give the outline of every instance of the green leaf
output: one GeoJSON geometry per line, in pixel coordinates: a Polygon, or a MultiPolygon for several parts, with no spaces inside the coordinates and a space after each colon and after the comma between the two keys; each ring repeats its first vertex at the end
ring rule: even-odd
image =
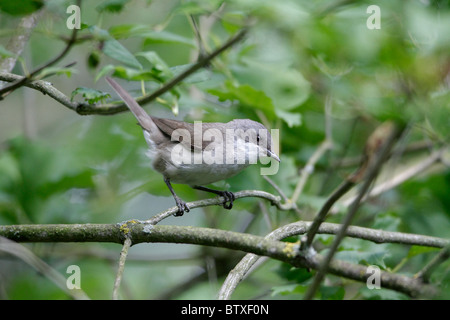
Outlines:
{"type": "Polygon", "coordinates": [[[98,72],[94,80],[97,81],[102,77],[111,72],[113,76],[128,80],[137,81],[142,81],[140,80],[149,81],[154,81],[161,82],[161,79],[150,70],[137,70],[133,68],[129,68],[122,66],[106,65],[98,72]]]}
{"type": "Polygon", "coordinates": [[[408,252],[407,258],[411,258],[418,255],[431,252],[435,252],[440,250],[439,248],[427,247],[415,245],[413,245],[408,252]]]}
{"type": "Polygon", "coordinates": [[[166,31],[150,31],[139,35],[145,38],[144,45],[146,46],[152,44],[158,43],[173,44],[181,44],[189,46],[194,48],[196,47],[195,43],[192,39],[181,36],[177,34],[166,31]]]}
{"type": "Polygon", "coordinates": [[[95,89],[83,87],[78,87],[72,92],[71,97],[71,101],[77,94],[81,94],[89,104],[94,104],[100,101],[102,101],[110,97],[110,94],[95,89]]]}
{"type": "Polygon", "coordinates": [[[100,4],[95,8],[98,12],[102,13],[103,12],[117,13],[123,10],[124,5],[130,1],[128,0],[106,0],[100,4]]]}
{"type": "Polygon", "coordinates": [[[313,273],[303,268],[297,268],[293,267],[289,264],[285,263],[281,263],[279,268],[277,270],[277,274],[286,279],[290,281],[294,281],[297,283],[302,283],[306,281],[312,277],[313,273]]]}
{"type": "Polygon", "coordinates": [[[146,25],[141,25],[127,24],[125,25],[120,25],[112,27],[109,30],[110,34],[116,38],[121,38],[140,37],[145,39],[144,44],[145,45],[157,43],[180,44],[187,45],[194,48],[196,47],[195,43],[193,40],[168,31],[154,31],[150,26],[146,25]]]}
{"type": "Polygon", "coordinates": [[[0,11],[10,14],[15,16],[26,15],[30,14],[42,8],[44,4],[44,0],[22,0],[18,1],[18,0],[14,1],[8,0],[0,0],[0,11]]]}
{"type": "Polygon", "coordinates": [[[274,107],[271,100],[263,91],[257,90],[250,86],[246,84],[242,85],[235,85],[230,81],[225,81],[225,90],[210,89],[208,92],[218,97],[220,101],[231,101],[238,100],[243,106],[248,107],[260,109],[270,116],[274,116],[274,107]]]}
{"type": "Polygon", "coordinates": [[[392,290],[380,288],[381,289],[370,289],[365,286],[363,286],[359,291],[364,299],[373,300],[405,300],[409,299],[408,296],[399,292],[392,290]]]}
{"type": "Polygon", "coordinates": [[[329,300],[343,300],[344,296],[345,296],[345,292],[344,288],[339,286],[333,287],[325,286],[321,286],[319,290],[320,293],[322,297],[322,299],[329,300]]]}
{"type": "Polygon", "coordinates": [[[116,40],[112,38],[106,41],[105,41],[103,49],[104,54],[130,67],[137,69],[142,69],[142,66],[132,53],[131,53],[121,44],[116,40]]]}
{"type": "Polygon", "coordinates": [[[288,66],[275,64],[267,64],[249,59],[245,59],[246,66],[233,67],[233,73],[240,83],[247,83],[256,89],[264,91],[267,96],[271,98],[275,108],[285,110],[290,110],[303,104],[309,96],[310,92],[310,85],[300,72],[288,66]]]}
{"type": "Polygon", "coordinates": [[[0,57],[2,58],[15,57],[16,55],[16,54],[10,51],[3,47],[5,46],[1,45],[0,46],[0,57]]]}
{"type": "Polygon", "coordinates": [[[391,212],[387,212],[385,213],[381,213],[376,215],[372,228],[387,231],[399,231],[398,228],[400,224],[401,220],[395,213],[391,212]]]}
{"type": "Polygon", "coordinates": [[[137,37],[141,37],[148,33],[149,32],[153,31],[150,26],[146,25],[126,24],[122,25],[119,25],[113,26],[109,28],[109,34],[115,38],[124,38],[137,37]]]}
{"type": "Polygon", "coordinates": [[[353,263],[357,264],[364,263],[368,265],[375,265],[379,266],[384,269],[386,269],[386,265],[384,259],[390,256],[388,252],[383,250],[371,251],[361,251],[343,250],[345,251],[340,251],[336,253],[336,259],[341,259],[353,263]]]}
{"type": "Polygon", "coordinates": [[[121,43],[116,40],[110,35],[108,31],[101,29],[96,26],[91,26],[93,27],[89,27],[89,31],[97,38],[104,41],[103,49],[102,50],[104,54],[130,67],[137,69],[142,69],[142,66],[132,53],[127,50],[121,43]]]}
{"type": "Polygon", "coordinates": [[[101,52],[98,50],[93,50],[88,56],[87,62],[88,66],[90,69],[94,69],[97,68],[100,63],[100,56],[101,52]]]}
{"type": "MultiPolygon", "coordinates": [[[[186,83],[197,83],[206,81],[211,79],[212,72],[209,70],[204,68],[195,72],[188,77],[182,82],[186,83]]],[[[175,77],[191,67],[194,64],[186,64],[184,65],[180,65],[169,68],[175,77]]]]}
{"type": "Polygon", "coordinates": [[[149,62],[151,66],[150,67],[155,78],[157,78],[162,82],[172,77],[173,77],[173,75],[172,71],[165,62],[159,56],[156,52],[152,51],[148,51],[146,52],[139,52],[135,54],[135,55],[139,57],[143,57],[145,59],[149,62]]]}
{"type": "Polygon", "coordinates": [[[288,126],[292,128],[293,127],[301,125],[301,120],[302,118],[300,113],[290,112],[279,109],[275,109],[275,112],[277,116],[286,122],[288,126]]]}
{"type": "Polygon", "coordinates": [[[53,75],[65,75],[69,78],[71,77],[72,73],[77,73],[77,70],[73,68],[68,68],[52,67],[48,67],[44,69],[43,69],[36,78],[37,79],[42,79],[48,76],[53,75]]]}
{"type": "Polygon", "coordinates": [[[306,292],[307,286],[295,284],[288,284],[290,285],[277,286],[273,287],[272,290],[272,296],[281,295],[286,296],[284,295],[298,294],[302,294],[306,292]]]}

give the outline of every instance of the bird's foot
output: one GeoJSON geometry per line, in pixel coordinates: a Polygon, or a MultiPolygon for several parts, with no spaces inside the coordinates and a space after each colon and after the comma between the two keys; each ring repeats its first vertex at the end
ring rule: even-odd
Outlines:
{"type": "Polygon", "coordinates": [[[185,213],[183,212],[189,212],[190,210],[186,202],[181,199],[177,197],[176,199],[175,197],[176,204],[178,208],[178,211],[175,213],[173,214],[176,216],[181,216],[185,213]]]}
{"type": "Polygon", "coordinates": [[[222,191],[220,195],[221,196],[224,198],[223,207],[228,210],[231,210],[233,206],[233,202],[235,199],[235,197],[233,193],[229,191],[222,191]]]}

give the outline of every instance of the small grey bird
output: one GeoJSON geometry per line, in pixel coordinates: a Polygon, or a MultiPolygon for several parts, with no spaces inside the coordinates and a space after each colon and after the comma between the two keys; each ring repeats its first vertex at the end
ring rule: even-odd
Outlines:
{"type": "Polygon", "coordinates": [[[126,104],[138,121],[138,124],[142,127],[145,139],[149,147],[147,154],[152,161],[153,168],[163,175],[165,182],[172,194],[178,207],[178,212],[174,215],[181,216],[185,212],[189,212],[189,208],[183,200],[176,195],[171,183],[186,184],[196,189],[213,193],[224,197],[223,208],[231,209],[235,198],[234,193],[227,191],[217,191],[203,186],[232,177],[253,163],[260,157],[270,157],[280,162],[279,157],[272,150],[272,138],[269,132],[261,123],[247,119],[236,119],[226,123],[192,123],[149,116],[129,94],[112,78],[106,76],[106,80],[126,104]]]}

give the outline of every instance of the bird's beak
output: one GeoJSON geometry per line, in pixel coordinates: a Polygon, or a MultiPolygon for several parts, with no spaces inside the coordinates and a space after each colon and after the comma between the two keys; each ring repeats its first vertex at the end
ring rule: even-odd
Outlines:
{"type": "Polygon", "coordinates": [[[267,150],[267,156],[272,158],[278,161],[278,162],[282,162],[281,161],[277,154],[276,154],[270,150],[267,150]]]}

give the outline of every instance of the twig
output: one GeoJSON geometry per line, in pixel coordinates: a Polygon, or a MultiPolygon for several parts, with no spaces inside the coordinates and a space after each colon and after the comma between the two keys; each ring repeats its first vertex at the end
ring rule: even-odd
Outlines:
{"type": "Polygon", "coordinates": [[[414,278],[419,279],[426,283],[428,283],[432,272],[443,262],[450,258],[450,244],[449,244],[441,250],[423,269],[414,276],[414,278]]]}
{"type": "MultiPolygon", "coordinates": [[[[450,240],[440,238],[397,232],[386,231],[354,226],[350,226],[347,230],[347,236],[354,238],[366,240],[376,243],[393,243],[409,245],[416,245],[442,248],[450,244],[450,240]]],[[[228,275],[219,292],[218,299],[229,299],[239,283],[250,273],[255,263],[263,257],[249,253],[248,252],[228,275]]],[[[311,228],[312,222],[308,222],[300,221],[283,226],[271,232],[266,238],[277,240],[281,240],[288,237],[302,235],[306,233],[311,228]]],[[[322,234],[337,234],[342,226],[339,224],[323,222],[319,227],[317,233],[322,234]]]]}
{"type": "MultiPolygon", "coordinates": [[[[423,172],[441,159],[442,155],[448,147],[446,146],[434,152],[425,159],[391,178],[391,179],[374,186],[372,190],[364,197],[363,201],[377,196],[387,191],[392,189],[413,177],[423,172]]],[[[346,207],[348,206],[355,200],[356,196],[352,197],[344,200],[343,199],[342,204],[346,207]]]]}
{"type": "MultiPolygon", "coordinates": [[[[419,141],[411,143],[405,147],[401,147],[402,154],[417,153],[425,150],[429,150],[433,147],[433,143],[427,140],[423,140],[419,141]]],[[[339,169],[353,167],[360,165],[362,158],[360,155],[355,157],[344,158],[334,161],[332,161],[331,164],[332,169],[336,170],[339,169]]],[[[400,152],[399,148],[395,148],[391,153],[396,154],[400,152]]]]}
{"type": "Polygon", "coordinates": [[[325,152],[331,148],[333,144],[328,140],[324,140],[321,144],[310,158],[305,166],[302,170],[301,174],[291,199],[292,203],[296,203],[299,197],[302,192],[308,178],[312,174],[314,170],[315,165],[325,152]]]}
{"type": "Polygon", "coordinates": [[[377,136],[369,138],[368,146],[371,143],[375,144],[370,146],[374,148],[368,151],[369,157],[366,173],[365,171],[365,180],[357,197],[349,208],[348,212],[345,216],[340,231],[336,236],[331,246],[322,262],[318,271],[314,278],[313,283],[309,286],[307,291],[304,296],[304,300],[312,299],[321,282],[325,276],[328,270],[335,253],[340,243],[346,234],[346,231],[358,209],[362,199],[370,187],[373,181],[376,177],[380,169],[394,144],[400,136],[403,130],[393,125],[389,125],[385,128],[378,129],[373,133],[377,136]],[[379,141],[382,136],[378,137],[378,135],[377,130],[381,130],[379,134],[384,135],[388,132],[385,131],[391,131],[380,147],[378,146],[380,142],[379,141]]]}
{"type": "MultiPolygon", "coordinates": [[[[192,74],[207,64],[213,59],[244,38],[247,32],[247,29],[242,29],[224,44],[206,56],[199,59],[197,62],[180,74],[172,79],[161,87],[150,94],[136,99],[139,104],[145,104],[154,100],[177,85],[179,83],[192,74]]],[[[91,114],[98,114],[107,115],[122,112],[128,110],[124,103],[118,104],[90,105],[83,104],[79,106],[76,111],[80,114],[84,115],[91,114]]]]}
{"type": "MultiPolygon", "coordinates": [[[[85,103],[72,102],[71,99],[58,90],[50,83],[42,80],[30,82],[25,80],[25,81],[22,85],[40,91],[44,94],[48,95],[68,108],[82,115],[92,115],[96,114],[101,115],[110,115],[126,111],[129,109],[122,103],[112,103],[97,105],[92,105],[85,103]]],[[[142,104],[149,103],[175,86],[197,70],[206,65],[213,59],[220,54],[241,40],[245,35],[247,30],[243,29],[223,45],[207,56],[200,60],[182,73],[152,93],[136,99],[138,103],[142,104]]],[[[4,81],[17,83],[28,78],[5,72],[0,72],[0,80],[4,81]]]]}
{"type": "MultiPolygon", "coordinates": [[[[264,199],[268,200],[279,209],[284,211],[292,209],[290,203],[281,203],[281,198],[267,192],[255,190],[245,190],[243,191],[239,191],[234,193],[236,199],[248,197],[255,197],[264,199]]],[[[213,198],[205,199],[187,203],[188,207],[192,209],[200,207],[204,207],[214,205],[222,205],[224,200],[220,197],[215,197],[213,198]]],[[[165,211],[158,214],[149,219],[141,222],[147,224],[156,224],[164,219],[169,217],[173,215],[178,211],[178,207],[174,206],[175,207],[170,208],[165,211]]]]}
{"type": "Polygon", "coordinates": [[[120,256],[118,269],[117,274],[115,280],[112,297],[113,300],[118,300],[119,296],[119,290],[124,270],[125,264],[127,257],[130,246],[131,247],[132,243],[131,238],[127,237],[124,242],[121,252],[120,256]]]}
{"type": "MultiPolygon", "coordinates": [[[[42,66],[37,68],[33,71],[27,76],[23,77],[19,80],[1,89],[0,90],[0,101],[7,95],[14,91],[16,89],[24,85],[28,82],[32,81],[34,76],[44,69],[51,66],[59,61],[69,52],[71,48],[75,43],[78,30],[77,28],[74,28],[70,39],[61,53],[48,62],[42,66]]],[[[77,4],[80,8],[81,4],[81,0],[77,0],[77,4]]]]}
{"type": "Polygon", "coordinates": [[[288,202],[289,201],[288,197],[287,197],[279,186],[271,179],[266,175],[262,175],[263,179],[264,179],[279,193],[282,198],[284,202],[288,202]]]}
{"type": "Polygon", "coordinates": [[[66,278],[37,256],[27,248],[15,242],[1,236],[0,237],[0,251],[6,252],[11,255],[15,256],[25,262],[46,277],[67,294],[74,299],[80,299],[84,300],[89,298],[81,289],[69,290],[66,283],[66,278]]]}
{"type": "Polygon", "coordinates": [[[328,213],[333,205],[344,195],[356,184],[353,180],[347,179],[336,189],[326,201],[317,214],[310,228],[307,233],[306,238],[302,240],[302,250],[306,250],[306,248],[311,246],[314,238],[319,229],[319,228],[324,221],[328,213]]]}
{"type": "MultiPolygon", "coordinates": [[[[43,80],[37,80],[29,83],[25,83],[24,86],[37,90],[49,96],[71,110],[76,111],[77,109],[82,103],[73,102],[72,100],[63,93],[55,88],[51,83],[43,80]]],[[[13,74],[5,72],[0,72],[0,80],[2,81],[13,82],[21,80],[23,77],[13,74]]]]}

